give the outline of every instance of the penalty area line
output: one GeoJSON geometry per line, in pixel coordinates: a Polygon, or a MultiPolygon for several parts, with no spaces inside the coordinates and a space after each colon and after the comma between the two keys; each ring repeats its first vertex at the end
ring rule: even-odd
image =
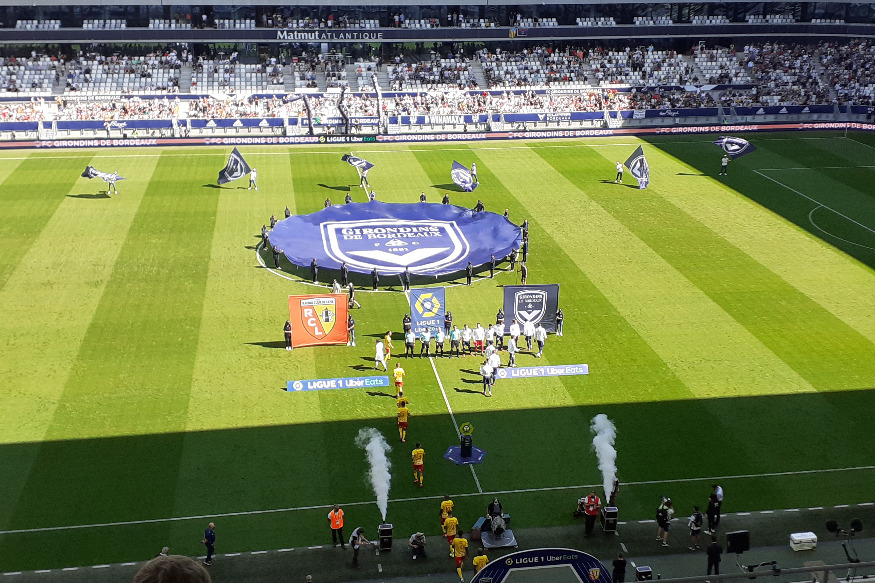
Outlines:
{"type": "Polygon", "coordinates": [[[758,170],[754,169],[753,171],[764,178],[777,184],[820,206],[829,210],[851,222],[863,228],[871,233],[875,234],[875,230],[855,220],[809,196],[775,179],[770,177],[758,170]]]}

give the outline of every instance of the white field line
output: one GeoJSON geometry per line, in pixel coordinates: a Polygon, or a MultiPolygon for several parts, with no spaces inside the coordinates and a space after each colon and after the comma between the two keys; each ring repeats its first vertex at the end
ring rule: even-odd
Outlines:
{"type": "MultiPolygon", "coordinates": [[[[437,380],[445,403],[452,420],[453,425],[459,439],[462,437],[459,431],[458,424],[439,376],[433,358],[429,357],[430,362],[435,376],[437,380]]],[[[475,482],[478,492],[482,494],[483,492],[482,488],[475,470],[472,464],[468,464],[475,482]]]]}
{"type": "MultiPolygon", "coordinates": [[[[282,548],[280,549],[251,551],[247,554],[256,555],[266,555],[274,552],[279,553],[294,551],[294,548],[282,548]]],[[[875,502],[866,502],[853,505],[859,507],[874,506],[875,502]]],[[[232,557],[241,556],[244,552],[236,552],[218,556],[232,557]]],[[[22,571],[1,573],[5,576],[23,575],[22,571]]],[[[96,569],[109,568],[113,566],[109,564],[103,564],[90,567],[96,569]]],[[[60,569],[62,571],[75,571],[83,567],[68,567],[60,569]]],[[[45,569],[33,571],[40,574],[51,573],[53,569],[45,569]]],[[[652,524],[657,521],[652,520],[640,520],[636,523],[643,524],[652,524]]],[[[120,563],[121,567],[130,566],[135,566],[139,563],[131,562],[120,563]]],[[[736,512],[734,516],[749,516],[751,512],[736,512]]],[[[837,509],[850,507],[851,505],[844,504],[831,507],[837,509]]],[[[325,548],[322,544],[318,546],[306,547],[312,550],[325,548]]],[[[779,512],[782,510],[771,510],[759,512],[765,514],[779,512]]],[[[784,512],[797,512],[801,509],[783,509],[784,512]]],[[[621,543],[621,547],[624,553],[628,552],[624,543],[621,543]]],[[[807,510],[823,510],[823,507],[812,507],[807,510]]],[[[629,524],[621,520],[617,525],[624,525],[629,524]]],[[[431,496],[430,498],[443,498],[440,496],[431,496]]],[[[464,496],[470,496],[476,494],[465,494],[464,496]]],[[[196,557],[202,560],[205,556],[196,557]]],[[[732,512],[723,516],[733,515],[732,512]]],[[[636,563],[632,562],[633,568],[636,563]]]]}
{"type": "Polygon", "coordinates": [[[786,185],[779,181],[764,174],[758,170],[754,169],[754,172],[767,179],[799,195],[808,200],[817,204],[822,207],[827,209],[874,234],[875,234],[875,230],[849,217],[838,211],[799,191],[786,185]]]}
{"type": "MultiPolygon", "coordinates": [[[[332,508],[333,504],[318,505],[222,513],[113,522],[20,529],[0,530],[0,535],[87,529],[185,521],[229,517],[284,513],[299,511],[328,509],[332,508]]],[[[624,482],[624,486],[649,485],[658,485],[675,483],[728,481],[730,480],[834,473],[875,470],[875,465],[863,466],[752,474],[696,477],[665,480],[654,480],[631,482],[624,482]]],[[[455,497],[470,497],[485,494],[491,496],[567,490],[584,490],[599,486],[602,484],[583,484],[577,485],[467,493],[451,494],[455,497]]],[[[434,495],[394,499],[391,501],[395,503],[443,499],[443,495],[434,495]]],[[[342,506],[353,506],[372,505],[374,500],[342,503],[342,506]]],[[[858,506],[872,506],[873,502],[859,503],[858,506]]],[[[825,507],[809,507],[808,510],[821,510],[825,507]]]]}

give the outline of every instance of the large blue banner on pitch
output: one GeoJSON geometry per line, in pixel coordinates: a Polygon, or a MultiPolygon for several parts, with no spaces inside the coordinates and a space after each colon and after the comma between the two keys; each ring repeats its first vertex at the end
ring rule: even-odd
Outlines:
{"type": "Polygon", "coordinates": [[[469,261],[475,265],[487,263],[493,254],[497,257],[504,257],[520,246],[520,228],[500,215],[489,212],[474,212],[470,209],[451,205],[425,203],[397,204],[373,201],[331,206],[313,214],[293,216],[279,222],[269,235],[271,245],[276,245],[294,265],[309,267],[314,258],[319,266],[339,269],[344,261],[350,271],[368,274],[375,268],[380,274],[399,274],[406,269],[413,275],[444,275],[464,270],[469,261]]]}
{"type": "Polygon", "coordinates": [[[287,381],[287,392],[293,392],[338,389],[363,388],[376,388],[389,386],[389,376],[370,376],[366,377],[357,377],[301,380],[287,381]]]}
{"type": "Polygon", "coordinates": [[[446,308],[445,301],[445,287],[440,287],[412,289],[410,293],[410,311],[413,332],[419,337],[427,328],[434,334],[437,328],[443,328],[446,308]]]}
{"type": "Polygon", "coordinates": [[[588,375],[589,373],[587,364],[571,364],[567,365],[560,365],[544,366],[507,368],[503,367],[498,370],[497,377],[501,379],[526,378],[531,378],[557,376],[588,375]]]}

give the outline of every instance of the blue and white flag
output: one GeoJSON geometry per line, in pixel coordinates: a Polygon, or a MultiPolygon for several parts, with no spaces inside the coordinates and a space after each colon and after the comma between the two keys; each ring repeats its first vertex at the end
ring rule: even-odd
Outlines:
{"type": "Polygon", "coordinates": [[[107,182],[124,180],[125,178],[118,176],[117,172],[111,173],[107,173],[99,171],[93,167],[88,165],[81,175],[83,177],[91,179],[96,178],[100,178],[107,182]]]}
{"type": "Polygon", "coordinates": [[[235,147],[232,152],[226,165],[219,173],[218,180],[219,185],[241,178],[252,171],[250,167],[236,147],[235,147]]]}
{"type": "Polygon", "coordinates": [[[463,165],[454,160],[451,172],[452,179],[454,183],[461,187],[464,192],[471,192],[479,186],[479,182],[475,182],[469,169],[463,165]]]}
{"type": "Polygon", "coordinates": [[[723,136],[713,142],[716,145],[720,146],[727,155],[734,159],[757,150],[756,147],[748,141],[742,138],[726,136],[723,136]]]}
{"type": "Polygon", "coordinates": [[[351,154],[346,154],[342,156],[341,160],[345,162],[358,169],[359,173],[365,174],[375,165],[366,160],[351,154]]]}
{"type": "Polygon", "coordinates": [[[645,189],[649,184],[650,179],[649,172],[649,167],[642,148],[640,145],[625,162],[625,165],[629,170],[633,177],[635,177],[639,184],[639,189],[645,189]]]}
{"type": "Polygon", "coordinates": [[[410,290],[410,310],[413,332],[419,338],[427,328],[433,335],[437,328],[443,328],[446,307],[445,292],[445,287],[434,287],[432,288],[420,288],[410,290]]]}
{"type": "Polygon", "coordinates": [[[398,275],[406,269],[417,275],[445,275],[463,271],[469,261],[476,266],[488,263],[493,255],[502,257],[519,248],[521,240],[520,228],[499,214],[488,212],[475,212],[463,207],[433,203],[418,203],[402,204],[374,201],[331,206],[309,215],[295,215],[278,223],[269,235],[270,244],[284,250],[285,257],[295,265],[308,268],[315,257],[319,266],[338,270],[345,261],[350,272],[369,274],[374,268],[382,275],[398,275]]]}

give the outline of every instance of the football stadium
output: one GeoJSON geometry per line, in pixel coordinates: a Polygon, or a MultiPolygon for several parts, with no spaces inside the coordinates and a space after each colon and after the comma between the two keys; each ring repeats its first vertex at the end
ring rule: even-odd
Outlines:
{"type": "Polygon", "coordinates": [[[875,4],[823,2],[339,4],[249,2],[197,4],[6,0],[0,6],[0,568],[3,581],[103,581],[602,583],[654,579],[848,582],[875,578],[875,489],[875,140],[875,4]]]}

